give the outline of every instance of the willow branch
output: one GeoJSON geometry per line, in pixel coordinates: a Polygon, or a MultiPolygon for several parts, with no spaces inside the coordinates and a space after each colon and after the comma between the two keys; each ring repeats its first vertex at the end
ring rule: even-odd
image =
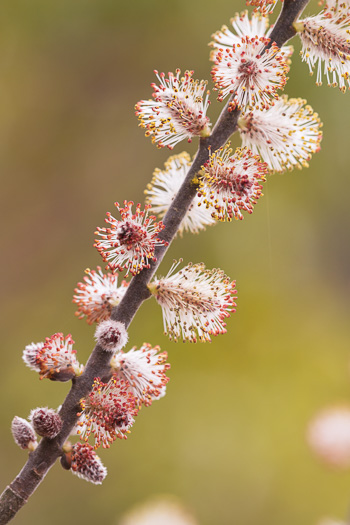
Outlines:
{"type": "MultiPolygon", "coordinates": [[[[62,431],[53,439],[43,438],[40,442],[36,450],[30,453],[28,460],[18,475],[4,491],[0,497],[0,525],[6,525],[25,504],[41,482],[50,468],[62,454],[62,446],[69,436],[77,420],[77,414],[80,408],[79,401],[91,391],[95,377],[104,377],[110,373],[110,354],[104,351],[100,346],[96,345],[90,356],[82,375],[72,380],[72,386],[59,412],[63,423],[62,431]]],[[[122,322],[128,327],[142,303],[151,296],[147,286],[159,266],[168,248],[175,236],[199,188],[193,182],[194,177],[209,158],[210,153],[223,146],[236,130],[239,114],[239,110],[229,111],[229,100],[214,127],[211,136],[200,139],[198,151],[184,182],[164,218],[163,222],[166,228],[158,235],[169,244],[158,246],[155,251],[156,260],[150,262],[150,267],[144,270],[132,279],[122,300],[113,310],[111,316],[113,320],[122,322]]],[[[271,40],[281,46],[295,34],[293,23],[310,0],[285,0],[280,15],[270,36],[271,40]]]]}

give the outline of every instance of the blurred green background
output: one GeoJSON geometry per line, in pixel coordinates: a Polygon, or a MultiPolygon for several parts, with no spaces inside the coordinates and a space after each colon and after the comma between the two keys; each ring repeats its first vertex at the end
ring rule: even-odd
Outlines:
{"type": "MultiPolygon", "coordinates": [[[[167,397],[140,412],[129,439],[100,454],[110,473],[102,486],[95,487],[64,471],[57,463],[16,520],[17,525],[92,523],[115,525],[126,509],[156,493],[176,494],[204,525],[255,524],[311,525],[324,514],[345,517],[350,501],[350,472],[333,472],[312,456],[305,442],[305,429],[312,415],[323,407],[350,400],[349,345],[349,290],[350,286],[349,207],[350,180],[349,173],[350,95],[325,86],[318,89],[298,55],[299,43],[294,39],[296,49],[285,93],[306,98],[325,122],[322,151],[313,158],[310,169],[270,177],[253,215],[240,222],[216,225],[198,236],[185,235],[174,242],[159,274],[167,272],[173,257],[220,267],[238,283],[238,309],[228,322],[228,335],[216,337],[211,344],[174,344],[162,335],[161,310],[155,302],[145,303],[130,328],[131,346],[147,341],[168,351],[171,367],[167,397]]],[[[162,167],[170,152],[156,149],[138,126],[133,107],[138,100],[150,97],[154,70],[194,69],[196,78],[210,78],[209,36],[245,5],[230,0],[158,0],[123,2],[116,0],[2,0],[0,15],[0,102],[1,252],[2,332],[0,490],[17,474],[27,456],[13,442],[9,428],[14,415],[25,417],[36,406],[58,407],[70,385],[42,381],[21,362],[23,347],[60,331],[73,334],[80,362],[85,362],[92,348],[94,328],[75,318],[72,294],[86,267],[94,268],[102,261],[93,246],[95,226],[103,226],[106,211],[114,211],[113,202],[126,199],[143,202],[143,191],[155,167],[162,167]]],[[[213,122],[221,109],[214,92],[209,113],[213,122]]],[[[195,153],[196,143],[178,145],[174,151],[195,153]]],[[[307,8],[308,14],[320,10],[316,3],[307,8]]]]}

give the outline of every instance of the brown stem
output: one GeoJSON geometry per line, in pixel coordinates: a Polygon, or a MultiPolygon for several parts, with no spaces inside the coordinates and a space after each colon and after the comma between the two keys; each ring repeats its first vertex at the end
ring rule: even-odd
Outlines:
{"type": "Polygon", "coordinates": [[[282,8],[274,28],[269,36],[271,43],[275,42],[279,48],[283,46],[286,42],[296,34],[293,24],[298,18],[310,0],[284,0],[282,8]]]}
{"type": "MultiPolygon", "coordinates": [[[[53,439],[43,438],[34,452],[30,453],[28,460],[21,471],[11,484],[4,491],[0,497],[0,525],[5,525],[13,518],[44,478],[49,469],[62,454],[62,446],[68,437],[76,422],[80,399],[84,397],[90,392],[95,377],[105,377],[109,372],[110,353],[103,351],[100,346],[96,345],[87,363],[83,374],[75,379],[60,411],[60,415],[63,421],[63,427],[58,436],[53,439]]],[[[133,278],[121,302],[112,312],[112,319],[123,322],[128,327],[143,301],[151,297],[147,286],[162,260],[197,192],[197,188],[192,182],[194,177],[209,157],[210,151],[214,151],[223,146],[237,128],[237,123],[240,111],[236,110],[229,112],[227,103],[220,116],[214,128],[210,137],[200,139],[199,147],[196,156],[184,182],[164,218],[165,228],[161,233],[160,237],[168,242],[168,246],[160,246],[155,251],[156,261],[152,261],[150,268],[144,270],[133,278]]],[[[296,33],[292,25],[309,0],[285,0],[282,10],[270,37],[280,47],[296,33]]]]}

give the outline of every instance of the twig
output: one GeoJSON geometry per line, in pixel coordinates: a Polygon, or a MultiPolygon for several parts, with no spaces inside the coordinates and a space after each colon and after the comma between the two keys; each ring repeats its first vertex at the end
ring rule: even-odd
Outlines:
{"type": "MultiPolygon", "coordinates": [[[[104,377],[110,372],[110,354],[102,350],[101,346],[96,345],[87,363],[83,374],[73,380],[72,387],[65,400],[60,411],[60,415],[63,422],[62,431],[53,439],[43,438],[34,452],[30,452],[28,460],[19,474],[0,496],[0,525],[6,525],[23,506],[44,478],[47,472],[62,454],[62,446],[70,434],[77,420],[77,413],[80,407],[79,401],[88,394],[91,390],[95,377],[104,377]]],[[[155,251],[156,261],[150,262],[150,268],[144,270],[133,278],[121,302],[113,309],[111,319],[124,323],[128,327],[140,306],[150,295],[147,285],[157,269],[162,260],[198,190],[192,180],[203,164],[208,160],[210,152],[213,152],[224,145],[237,128],[237,123],[240,112],[238,110],[228,111],[229,101],[222,112],[209,138],[201,138],[196,156],[184,182],[164,218],[163,222],[165,226],[159,237],[168,242],[168,246],[158,246],[155,251]]],[[[280,15],[270,37],[280,47],[296,33],[292,25],[309,0],[285,0],[280,15]]]]}

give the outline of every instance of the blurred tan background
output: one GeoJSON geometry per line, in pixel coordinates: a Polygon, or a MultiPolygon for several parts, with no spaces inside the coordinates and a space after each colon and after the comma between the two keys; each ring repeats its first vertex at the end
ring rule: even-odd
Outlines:
{"type": "MultiPolygon", "coordinates": [[[[318,409],[341,402],[350,402],[349,342],[350,270],[349,223],[350,97],[326,86],[318,89],[298,55],[299,43],[294,39],[296,50],[285,93],[306,98],[324,121],[324,138],[321,152],[313,158],[310,169],[270,177],[254,213],[243,221],[217,225],[198,236],[176,239],[159,273],[166,273],[174,257],[220,267],[238,283],[238,311],[228,322],[228,334],[215,338],[212,344],[173,344],[162,335],[161,310],[155,302],[145,304],[130,328],[131,346],[147,341],[168,351],[172,366],[167,397],[140,412],[128,441],[115,443],[110,450],[100,454],[110,473],[102,487],[93,487],[56,465],[16,519],[17,525],[71,524],[75,523],[115,525],[126,510],[154,494],[166,492],[179,497],[204,525],[255,524],[311,525],[325,514],[344,518],[350,503],[350,474],[331,471],[312,456],[305,443],[305,426],[318,409]]],[[[194,69],[197,78],[210,78],[209,36],[245,5],[227,0],[120,1],[110,0],[2,0],[0,15],[0,58],[1,296],[1,353],[0,490],[15,477],[27,457],[14,443],[9,430],[13,415],[27,417],[31,409],[38,406],[58,407],[70,385],[42,381],[21,362],[23,347],[60,331],[73,334],[80,362],[85,362],[92,348],[94,328],[75,318],[72,294],[86,267],[94,268],[102,262],[93,246],[95,226],[102,226],[106,211],[114,211],[113,202],[127,199],[143,202],[143,191],[155,167],[162,167],[170,152],[156,149],[138,127],[133,107],[141,98],[150,98],[154,70],[194,69]]],[[[209,114],[214,121],[221,108],[213,93],[209,114]]],[[[195,144],[180,143],[174,151],[195,153],[195,144]]],[[[316,2],[307,12],[318,12],[316,2]]]]}

